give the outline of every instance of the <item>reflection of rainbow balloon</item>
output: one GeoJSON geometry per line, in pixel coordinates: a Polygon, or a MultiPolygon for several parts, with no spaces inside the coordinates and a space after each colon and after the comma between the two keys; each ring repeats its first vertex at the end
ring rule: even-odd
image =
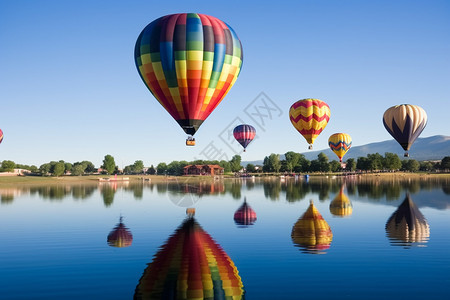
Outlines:
{"type": "Polygon", "coordinates": [[[241,227],[248,227],[249,225],[253,225],[257,219],[256,213],[247,203],[245,198],[244,202],[235,213],[234,216],[234,220],[237,225],[241,225],[241,227]]]}
{"type": "Polygon", "coordinates": [[[122,221],[122,217],[120,217],[120,221],[116,226],[109,234],[107,238],[107,243],[108,241],[109,246],[118,247],[126,247],[131,246],[133,239],[133,237],[131,233],[128,229],[123,223],[122,221]]]}
{"type": "Polygon", "coordinates": [[[328,105],[323,101],[316,99],[304,99],[296,102],[292,105],[289,112],[290,120],[293,125],[297,130],[306,140],[310,144],[309,149],[312,149],[312,145],[319,134],[323,131],[327,124],[329,120],[330,116],[330,109],[328,105]]]}
{"type": "Polygon", "coordinates": [[[333,234],[328,224],[311,201],[310,205],[306,212],[298,220],[292,228],[291,237],[294,243],[308,253],[322,254],[324,250],[329,248],[332,240],[333,234]]]}
{"type": "Polygon", "coordinates": [[[181,13],[161,17],[147,25],[138,37],[135,47],[135,58],[136,66],[141,77],[147,87],[153,95],[166,110],[178,123],[188,135],[194,135],[203,122],[219,104],[234,84],[240,72],[243,59],[241,42],[232,28],[219,19],[207,15],[192,13],[181,13]]]}
{"type": "Polygon", "coordinates": [[[345,133],[335,133],[329,137],[328,141],[330,149],[338,156],[340,162],[342,162],[342,158],[351,147],[352,143],[352,139],[351,139],[350,135],[349,135],[345,133]]]}
{"type": "Polygon", "coordinates": [[[352,213],[352,205],[348,197],[343,192],[344,188],[342,186],[340,190],[340,191],[333,200],[330,204],[330,212],[335,216],[343,217],[346,216],[350,216],[352,213]]]}
{"type": "Polygon", "coordinates": [[[152,261],[145,270],[135,290],[134,299],[243,299],[244,293],[242,281],[234,264],[225,252],[201,227],[192,217],[188,217],[157,253],[152,261]]]}
{"type": "Polygon", "coordinates": [[[233,134],[236,140],[243,146],[244,150],[245,153],[246,149],[246,148],[249,144],[254,138],[256,134],[256,131],[254,127],[250,125],[244,124],[235,127],[233,131],[233,134]]]}
{"type": "Polygon", "coordinates": [[[403,104],[391,107],[384,112],[383,119],[383,123],[386,129],[402,147],[406,151],[404,156],[409,156],[407,151],[409,150],[411,146],[424,129],[427,123],[427,113],[420,107],[415,105],[403,104]]]}
{"type": "Polygon", "coordinates": [[[390,217],[386,224],[386,229],[387,235],[393,245],[410,246],[414,243],[422,244],[428,241],[430,234],[429,226],[425,218],[414,203],[408,194],[396,211],[390,217]]]}

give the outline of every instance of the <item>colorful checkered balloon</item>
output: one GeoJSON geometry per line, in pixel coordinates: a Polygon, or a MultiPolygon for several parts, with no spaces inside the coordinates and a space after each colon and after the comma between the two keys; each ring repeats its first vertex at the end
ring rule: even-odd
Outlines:
{"type": "Polygon", "coordinates": [[[159,102],[179,124],[187,134],[194,135],[199,127],[223,99],[235,82],[240,72],[243,59],[241,42],[232,28],[222,21],[214,17],[206,15],[193,13],[180,13],[161,17],[147,25],[138,37],[135,48],[135,60],[138,71],[145,84],[159,102]]]}

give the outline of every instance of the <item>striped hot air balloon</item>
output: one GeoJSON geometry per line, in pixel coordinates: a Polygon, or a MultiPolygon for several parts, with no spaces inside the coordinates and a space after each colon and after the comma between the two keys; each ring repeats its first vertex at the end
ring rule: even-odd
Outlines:
{"type": "Polygon", "coordinates": [[[222,21],[214,17],[206,15],[193,13],[181,13],[164,16],[152,22],[144,28],[137,40],[135,48],[135,60],[138,71],[145,84],[156,99],[178,123],[188,135],[194,135],[200,126],[222,100],[236,81],[241,69],[243,58],[241,42],[232,28],[222,21]]]}
{"type": "Polygon", "coordinates": [[[323,251],[330,247],[333,235],[330,227],[328,224],[311,201],[308,209],[298,220],[292,228],[291,237],[295,245],[303,249],[306,253],[321,254],[326,253],[323,251]]]}
{"type": "Polygon", "coordinates": [[[319,134],[323,131],[327,124],[330,118],[330,109],[328,105],[323,101],[316,99],[304,99],[296,102],[290,107],[289,115],[291,121],[293,125],[297,130],[306,140],[310,144],[309,149],[312,149],[312,145],[319,134]]]}
{"type": "Polygon", "coordinates": [[[3,140],[3,132],[0,128],[0,144],[3,140]]]}
{"type": "Polygon", "coordinates": [[[351,147],[352,143],[352,139],[351,139],[350,135],[349,135],[345,133],[335,133],[329,137],[328,141],[330,149],[338,156],[340,162],[342,163],[342,159],[343,157],[351,147]]]}
{"type": "Polygon", "coordinates": [[[193,217],[188,217],[176,231],[160,249],[144,272],[135,290],[134,299],[244,299],[244,291],[242,281],[237,269],[233,262],[220,245],[216,243],[208,233],[203,230],[193,217]]]}
{"type": "Polygon", "coordinates": [[[402,147],[405,151],[405,157],[409,156],[408,152],[411,146],[424,129],[427,123],[427,115],[423,108],[416,105],[404,104],[391,107],[384,112],[383,119],[383,123],[386,129],[402,147]]]}
{"type": "Polygon", "coordinates": [[[235,127],[233,131],[233,134],[236,140],[243,146],[244,150],[245,153],[246,149],[246,148],[249,144],[254,138],[256,134],[256,131],[254,127],[250,125],[244,124],[235,127]]]}

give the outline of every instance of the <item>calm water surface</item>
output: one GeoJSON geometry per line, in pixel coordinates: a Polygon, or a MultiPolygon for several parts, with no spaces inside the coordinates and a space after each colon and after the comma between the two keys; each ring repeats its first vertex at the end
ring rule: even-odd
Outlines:
{"type": "Polygon", "coordinates": [[[450,179],[424,179],[418,180],[399,180],[388,182],[374,180],[310,179],[263,180],[241,179],[228,179],[211,183],[194,183],[181,179],[162,184],[143,182],[125,184],[99,183],[84,185],[65,185],[0,188],[0,299],[185,299],[324,299],[447,299],[450,292],[450,179]],[[195,208],[195,216],[187,216],[185,208],[195,208]]]}

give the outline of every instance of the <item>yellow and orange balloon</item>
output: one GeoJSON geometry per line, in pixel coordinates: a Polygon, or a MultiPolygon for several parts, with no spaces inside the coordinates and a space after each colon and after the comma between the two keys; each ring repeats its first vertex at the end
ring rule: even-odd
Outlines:
{"type": "Polygon", "coordinates": [[[308,98],[295,102],[290,108],[289,115],[291,122],[296,129],[306,140],[310,144],[309,149],[312,149],[312,146],[315,140],[318,136],[324,129],[328,123],[330,116],[330,109],[327,103],[321,100],[317,99],[308,98]]]}
{"type": "Polygon", "coordinates": [[[340,162],[342,163],[342,159],[343,157],[351,147],[352,143],[352,141],[351,136],[345,133],[335,133],[329,137],[328,141],[330,149],[338,156],[340,162]]]}

